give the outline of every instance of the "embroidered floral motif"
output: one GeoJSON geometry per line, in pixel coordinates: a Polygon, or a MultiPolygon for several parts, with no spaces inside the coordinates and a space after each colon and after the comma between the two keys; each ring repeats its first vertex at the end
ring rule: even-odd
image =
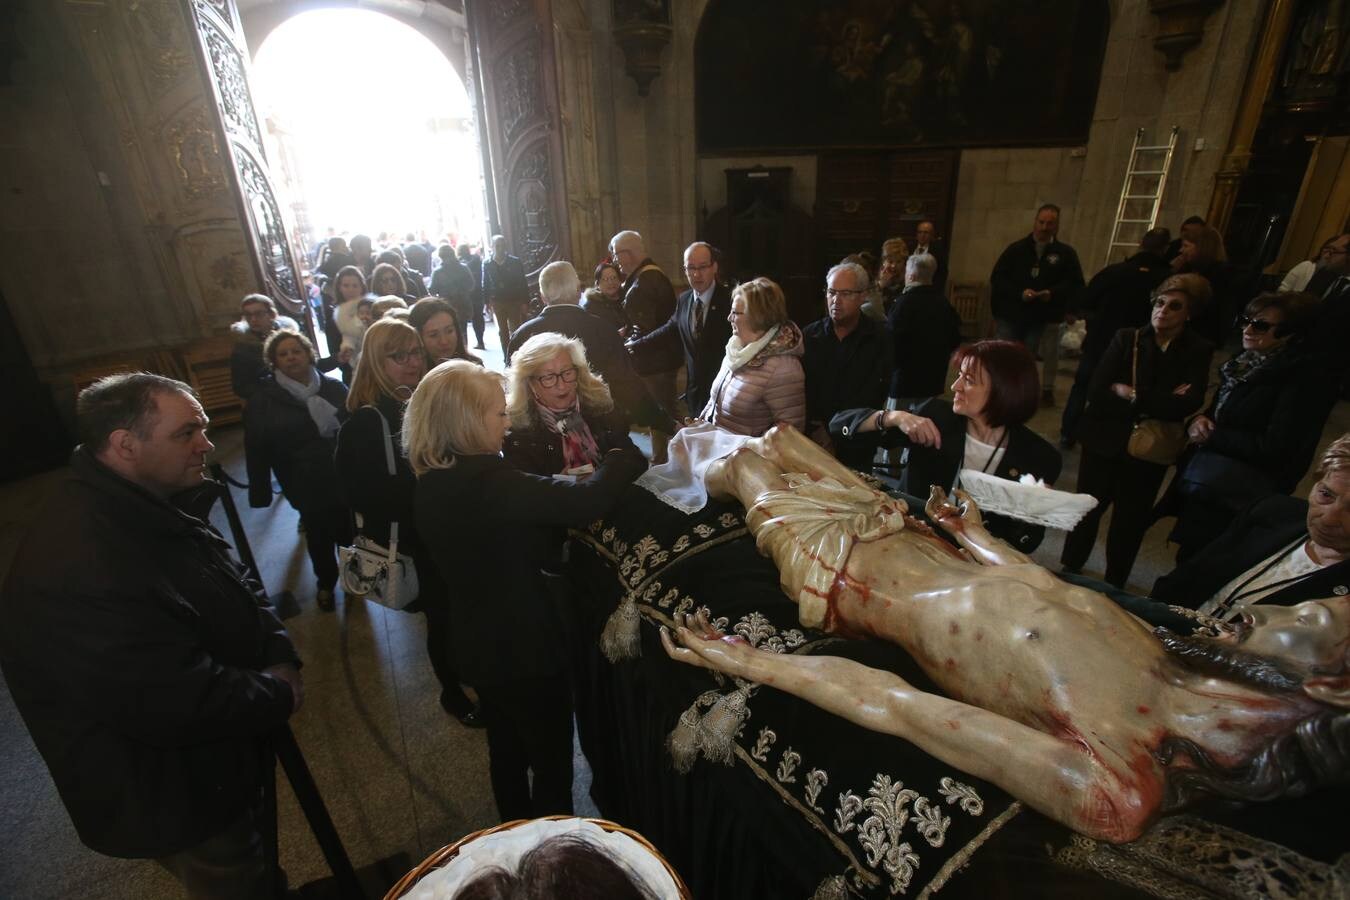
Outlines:
{"type": "Polygon", "coordinates": [[[823,787],[828,784],[828,774],[819,768],[810,770],[807,775],[804,793],[808,805],[819,814],[824,815],[826,811],[818,805],[819,795],[823,787]]]}
{"type": "Polygon", "coordinates": [[[616,527],[611,526],[604,530],[601,536],[602,541],[607,544],[611,543],[614,539],[617,533],[616,527]]]}
{"type": "Polygon", "coordinates": [[[835,811],[834,828],[839,834],[845,834],[853,830],[855,826],[853,821],[863,809],[863,802],[861,798],[850,791],[839,794],[839,805],[835,811]]]}
{"type": "Polygon", "coordinates": [[[694,607],[694,599],[686,595],[679,603],[674,612],[676,616],[687,613],[694,607]]]}
{"type": "Polygon", "coordinates": [[[734,628],[734,632],[744,638],[752,647],[777,653],[781,653],[805,643],[805,635],[799,629],[789,629],[780,634],[775,626],[761,613],[756,611],[743,616],[740,621],[734,628]]]}
{"type": "Polygon", "coordinates": [[[940,848],[945,841],[945,833],[951,822],[950,818],[943,815],[939,806],[931,804],[925,797],[917,797],[913,802],[914,823],[917,830],[932,848],[940,848]]]}
{"type": "Polygon", "coordinates": [[[750,755],[755,759],[763,763],[768,763],[768,753],[777,738],[776,733],[767,727],[762,727],[758,734],[755,746],[750,755]]]}
{"type": "Polygon", "coordinates": [[[705,538],[705,539],[713,534],[715,530],[710,526],[700,523],[702,524],[695,525],[692,530],[700,537],[705,538]]]}
{"type": "Polygon", "coordinates": [[[940,781],[939,793],[945,798],[948,805],[959,803],[961,810],[972,816],[978,816],[983,813],[984,805],[982,800],[974,789],[949,777],[942,777],[940,781]]]}
{"type": "Polygon", "coordinates": [[[689,547],[691,542],[689,537],[686,533],[677,538],[671,549],[675,553],[681,553],[689,547]]]}
{"type": "Polygon", "coordinates": [[[741,523],[737,516],[729,512],[725,512],[719,516],[718,521],[723,527],[728,529],[736,527],[741,523]]]}
{"type": "Polygon", "coordinates": [[[783,754],[778,765],[776,776],[781,783],[796,783],[796,778],[794,773],[801,760],[801,756],[790,747],[783,754]]]}

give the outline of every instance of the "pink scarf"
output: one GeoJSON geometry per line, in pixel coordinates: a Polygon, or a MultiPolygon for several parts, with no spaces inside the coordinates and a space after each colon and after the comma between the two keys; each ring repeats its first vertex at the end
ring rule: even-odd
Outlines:
{"type": "Polygon", "coordinates": [[[564,455],[564,472],[587,465],[599,467],[601,459],[601,453],[593,434],[581,414],[578,402],[566,411],[554,412],[536,401],[536,410],[544,426],[561,437],[564,455]]]}

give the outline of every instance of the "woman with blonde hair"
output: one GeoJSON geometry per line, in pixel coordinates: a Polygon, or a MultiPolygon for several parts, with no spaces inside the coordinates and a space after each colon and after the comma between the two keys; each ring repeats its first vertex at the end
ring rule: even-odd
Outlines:
{"type": "Polygon", "coordinates": [[[450,360],[435,367],[415,389],[403,422],[404,445],[417,482],[414,503],[418,530],[443,578],[454,578],[457,589],[450,602],[451,638],[462,677],[477,691],[487,729],[491,784],[502,820],[572,813],[572,704],[562,614],[565,609],[539,567],[550,558],[558,526],[583,527],[606,513],[645,466],[645,459],[632,447],[608,450],[590,477],[572,482],[520,472],[501,457],[510,420],[501,376],[465,360],[450,360]]]}
{"type": "Polygon", "coordinates": [[[713,384],[710,401],[699,417],[737,435],[760,436],[777,422],[786,422],[803,431],[805,427],[805,378],[800,359],[803,354],[802,331],[788,318],[784,296],[780,287],[770,279],[761,277],[739,285],[733,292],[729,318],[733,333],[727,345],[721,369],[713,384]]]}
{"type": "Polygon", "coordinates": [[[504,458],[518,469],[540,475],[587,475],[611,448],[635,448],[628,434],[628,421],[616,411],[607,384],[590,369],[581,341],[558,333],[548,332],[529,338],[514,354],[508,375],[508,412],[512,423],[504,448],[504,458]]]}
{"type": "Polygon", "coordinates": [[[440,706],[468,727],[483,727],[474,705],[461,687],[450,644],[448,586],[431,560],[416,528],[413,505],[416,480],[402,447],[402,426],[407,403],[425,371],[425,355],[417,331],[405,322],[387,318],[373,322],[366,334],[364,351],[358,362],[346,405],[350,415],[338,434],[336,454],[337,479],[351,509],[359,516],[362,534],[387,547],[393,523],[398,523],[398,551],[415,559],[420,591],[415,603],[405,608],[427,614],[427,652],[441,687],[440,706]],[[389,472],[389,451],[393,451],[394,473],[389,472]]]}

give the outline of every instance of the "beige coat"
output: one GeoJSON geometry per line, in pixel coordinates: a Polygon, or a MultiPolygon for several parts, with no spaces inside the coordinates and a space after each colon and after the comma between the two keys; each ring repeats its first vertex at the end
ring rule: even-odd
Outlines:
{"type": "Polygon", "coordinates": [[[803,353],[802,334],[794,323],[787,322],[777,336],[752,359],[732,372],[724,366],[713,384],[710,400],[701,417],[731,432],[752,436],[760,436],[777,422],[787,422],[802,431],[805,427],[805,380],[800,358],[803,353]]]}

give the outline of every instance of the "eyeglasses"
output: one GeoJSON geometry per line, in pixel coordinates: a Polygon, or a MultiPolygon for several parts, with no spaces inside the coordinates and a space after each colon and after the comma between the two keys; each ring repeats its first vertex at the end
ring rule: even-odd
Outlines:
{"type": "Polygon", "coordinates": [[[866,292],[862,290],[848,289],[840,289],[829,288],[825,291],[827,297],[834,298],[861,295],[866,292]]]}
{"type": "Polygon", "coordinates": [[[683,266],[683,271],[689,274],[694,274],[702,272],[712,268],[715,263],[707,263],[709,264],[697,265],[687,265],[683,266]]]}
{"type": "Polygon", "coordinates": [[[1252,318],[1245,315],[1239,315],[1235,320],[1235,325],[1240,329],[1245,329],[1250,327],[1253,332],[1257,334],[1264,334],[1277,326],[1278,323],[1252,318]]]}
{"type": "Polygon", "coordinates": [[[1182,311],[1185,307],[1185,302],[1174,299],[1170,300],[1165,297],[1155,297],[1152,302],[1152,306],[1156,309],[1165,307],[1168,311],[1175,312],[1182,311]]]}
{"type": "Polygon", "coordinates": [[[421,350],[405,350],[395,352],[388,354],[387,358],[399,365],[403,365],[410,361],[421,357],[421,350]]]}
{"type": "Polygon", "coordinates": [[[576,382],[579,375],[578,368],[573,366],[556,373],[545,373],[541,375],[533,376],[533,380],[537,382],[541,387],[548,388],[554,387],[560,380],[565,384],[572,384],[576,382]]]}

